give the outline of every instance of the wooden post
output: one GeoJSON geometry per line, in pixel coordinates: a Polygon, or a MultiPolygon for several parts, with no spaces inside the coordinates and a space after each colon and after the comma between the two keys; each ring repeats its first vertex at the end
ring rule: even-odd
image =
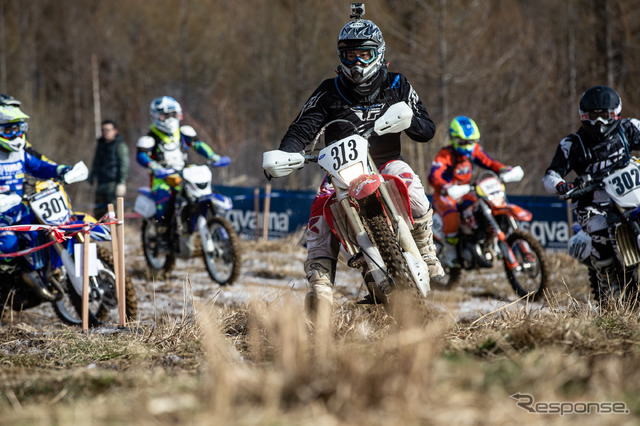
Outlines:
{"type": "Polygon", "coordinates": [[[98,65],[97,56],[93,53],[91,57],[92,73],[93,96],[94,106],[94,117],[95,135],[96,139],[100,137],[101,133],[101,118],[100,95],[100,90],[98,65]]]}
{"type": "Polygon", "coordinates": [[[108,210],[110,218],[108,222],[112,222],[109,226],[110,226],[111,238],[113,264],[116,281],[116,286],[117,298],[118,306],[121,306],[123,302],[121,291],[119,261],[120,263],[119,247],[117,231],[116,225],[114,222],[116,217],[114,207],[112,203],[108,203],[108,210]]]}
{"type": "Polygon", "coordinates": [[[254,192],[254,201],[255,223],[255,241],[258,241],[259,237],[260,226],[259,222],[260,212],[260,189],[255,187],[254,192]]]}
{"type": "Polygon", "coordinates": [[[89,228],[85,227],[83,230],[84,241],[83,250],[83,282],[82,305],[82,325],[83,331],[88,331],[88,315],[89,293],[89,259],[90,235],[89,228]]]}
{"type": "Polygon", "coordinates": [[[118,244],[119,248],[118,252],[119,256],[119,261],[120,291],[122,302],[119,306],[120,320],[120,325],[124,326],[126,322],[126,300],[125,277],[125,261],[124,254],[125,256],[124,241],[124,204],[123,197],[117,197],[117,216],[118,224],[116,225],[118,237],[118,244]]]}
{"type": "Polygon", "coordinates": [[[263,241],[268,241],[269,221],[270,200],[271,196],[271,183],[267,183],[265,190],[264,210],[263,223],[263,241]]]}

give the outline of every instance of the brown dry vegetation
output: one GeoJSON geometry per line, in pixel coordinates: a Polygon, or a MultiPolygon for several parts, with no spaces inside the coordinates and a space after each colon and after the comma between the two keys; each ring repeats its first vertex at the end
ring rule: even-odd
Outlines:
{"type": "MultiPolygon", "coordinates": [[[[640,328],[637,311],[617,307],[601,313],[586,301],[582,282],[554,287],[542,309],[534,309],[524,301],[473,319],[455,321],[443,302],[457,293],[434,292],[428,308],[417,311],[408,303],[394,319],[382,308],[364,309],[348,302],[335,311],[330,335],[313,329],[304,317],[300,302],[287,298],[239,306],[200,303],[180,316],[164,316],[152,323],[131,324],[126,330],[103,328],[86,334],[76,329],[43,323],[28,312],[6,318],[0,332],[0,424],[457,424],[637,424],[640,414],[640,328]],[[510,394],[531,394],[537,402],[624,402],[630,414],[553,415],[531,414],[518,407],[510,394]]],[[[251,245],[259,253],[298,251],[292,240],[251,245]]],[[[579,277],[568,257],[557,255],[551,273],[579,277]]]]}

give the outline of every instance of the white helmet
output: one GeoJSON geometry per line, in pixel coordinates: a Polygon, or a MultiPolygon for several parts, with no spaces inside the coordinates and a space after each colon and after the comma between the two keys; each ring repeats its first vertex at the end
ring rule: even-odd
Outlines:
{"type": "Polygon", "coordinates": [[[24,121],[29,118],[18,106],[12,105],[0,104],[0,148],[10,151],[18,151],[24,148],[26,141],[25,133],[28,129],[28,124],[24,121]]]}
{"type": "Polygon", "coordinates": [[[150,113],[154,124],[159,130],[168,134],[172,134],[179,129],[180,121],[183,119],[181,106],[174,98],[167,96],[163,96],[153,100],[150,105],[150,113]]]}

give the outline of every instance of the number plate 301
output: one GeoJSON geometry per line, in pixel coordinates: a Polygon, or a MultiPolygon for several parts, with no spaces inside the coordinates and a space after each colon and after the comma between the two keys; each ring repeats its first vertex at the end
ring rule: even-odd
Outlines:
{"type": "Polygon", "coordinates": [[[45,223],[50,224],[62,224],[66,222],[70,219],[70,208],[62,191],[56,190],[58,191],[52,191],[45,195],[36,199],[31,202],[31,207],[35,215],[45,223]]]}

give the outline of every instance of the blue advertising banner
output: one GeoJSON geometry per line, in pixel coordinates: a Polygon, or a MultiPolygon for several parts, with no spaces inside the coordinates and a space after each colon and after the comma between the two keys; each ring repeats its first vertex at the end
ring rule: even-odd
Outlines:
{"type": "MultiPolygon", "coordinates": [[[[565,250],[570,236],[566,203],[562,202],[551,196],[509,196],[509,202],[516,204],[532,212],[533,216],[532,222],[523,224],[523,228],[532,233],[541,243],[545,248],[565,250]]],[[[311,204],[315,196],[315,191],[291,191],[273,190],[270,195],[270,210],[267,220],[269,238],[279,238],[305,227],[308,220],[311,204]]],[[[252,188],[221,186],[215,186],[216,190],[232,198],[234,206],[232,210],[227,213],[226,217],[244,238],[253,239],[258,235],[262,236],[262,230],[264,218],[263,214],[266,194],[264,188],[252,188]]]]}

